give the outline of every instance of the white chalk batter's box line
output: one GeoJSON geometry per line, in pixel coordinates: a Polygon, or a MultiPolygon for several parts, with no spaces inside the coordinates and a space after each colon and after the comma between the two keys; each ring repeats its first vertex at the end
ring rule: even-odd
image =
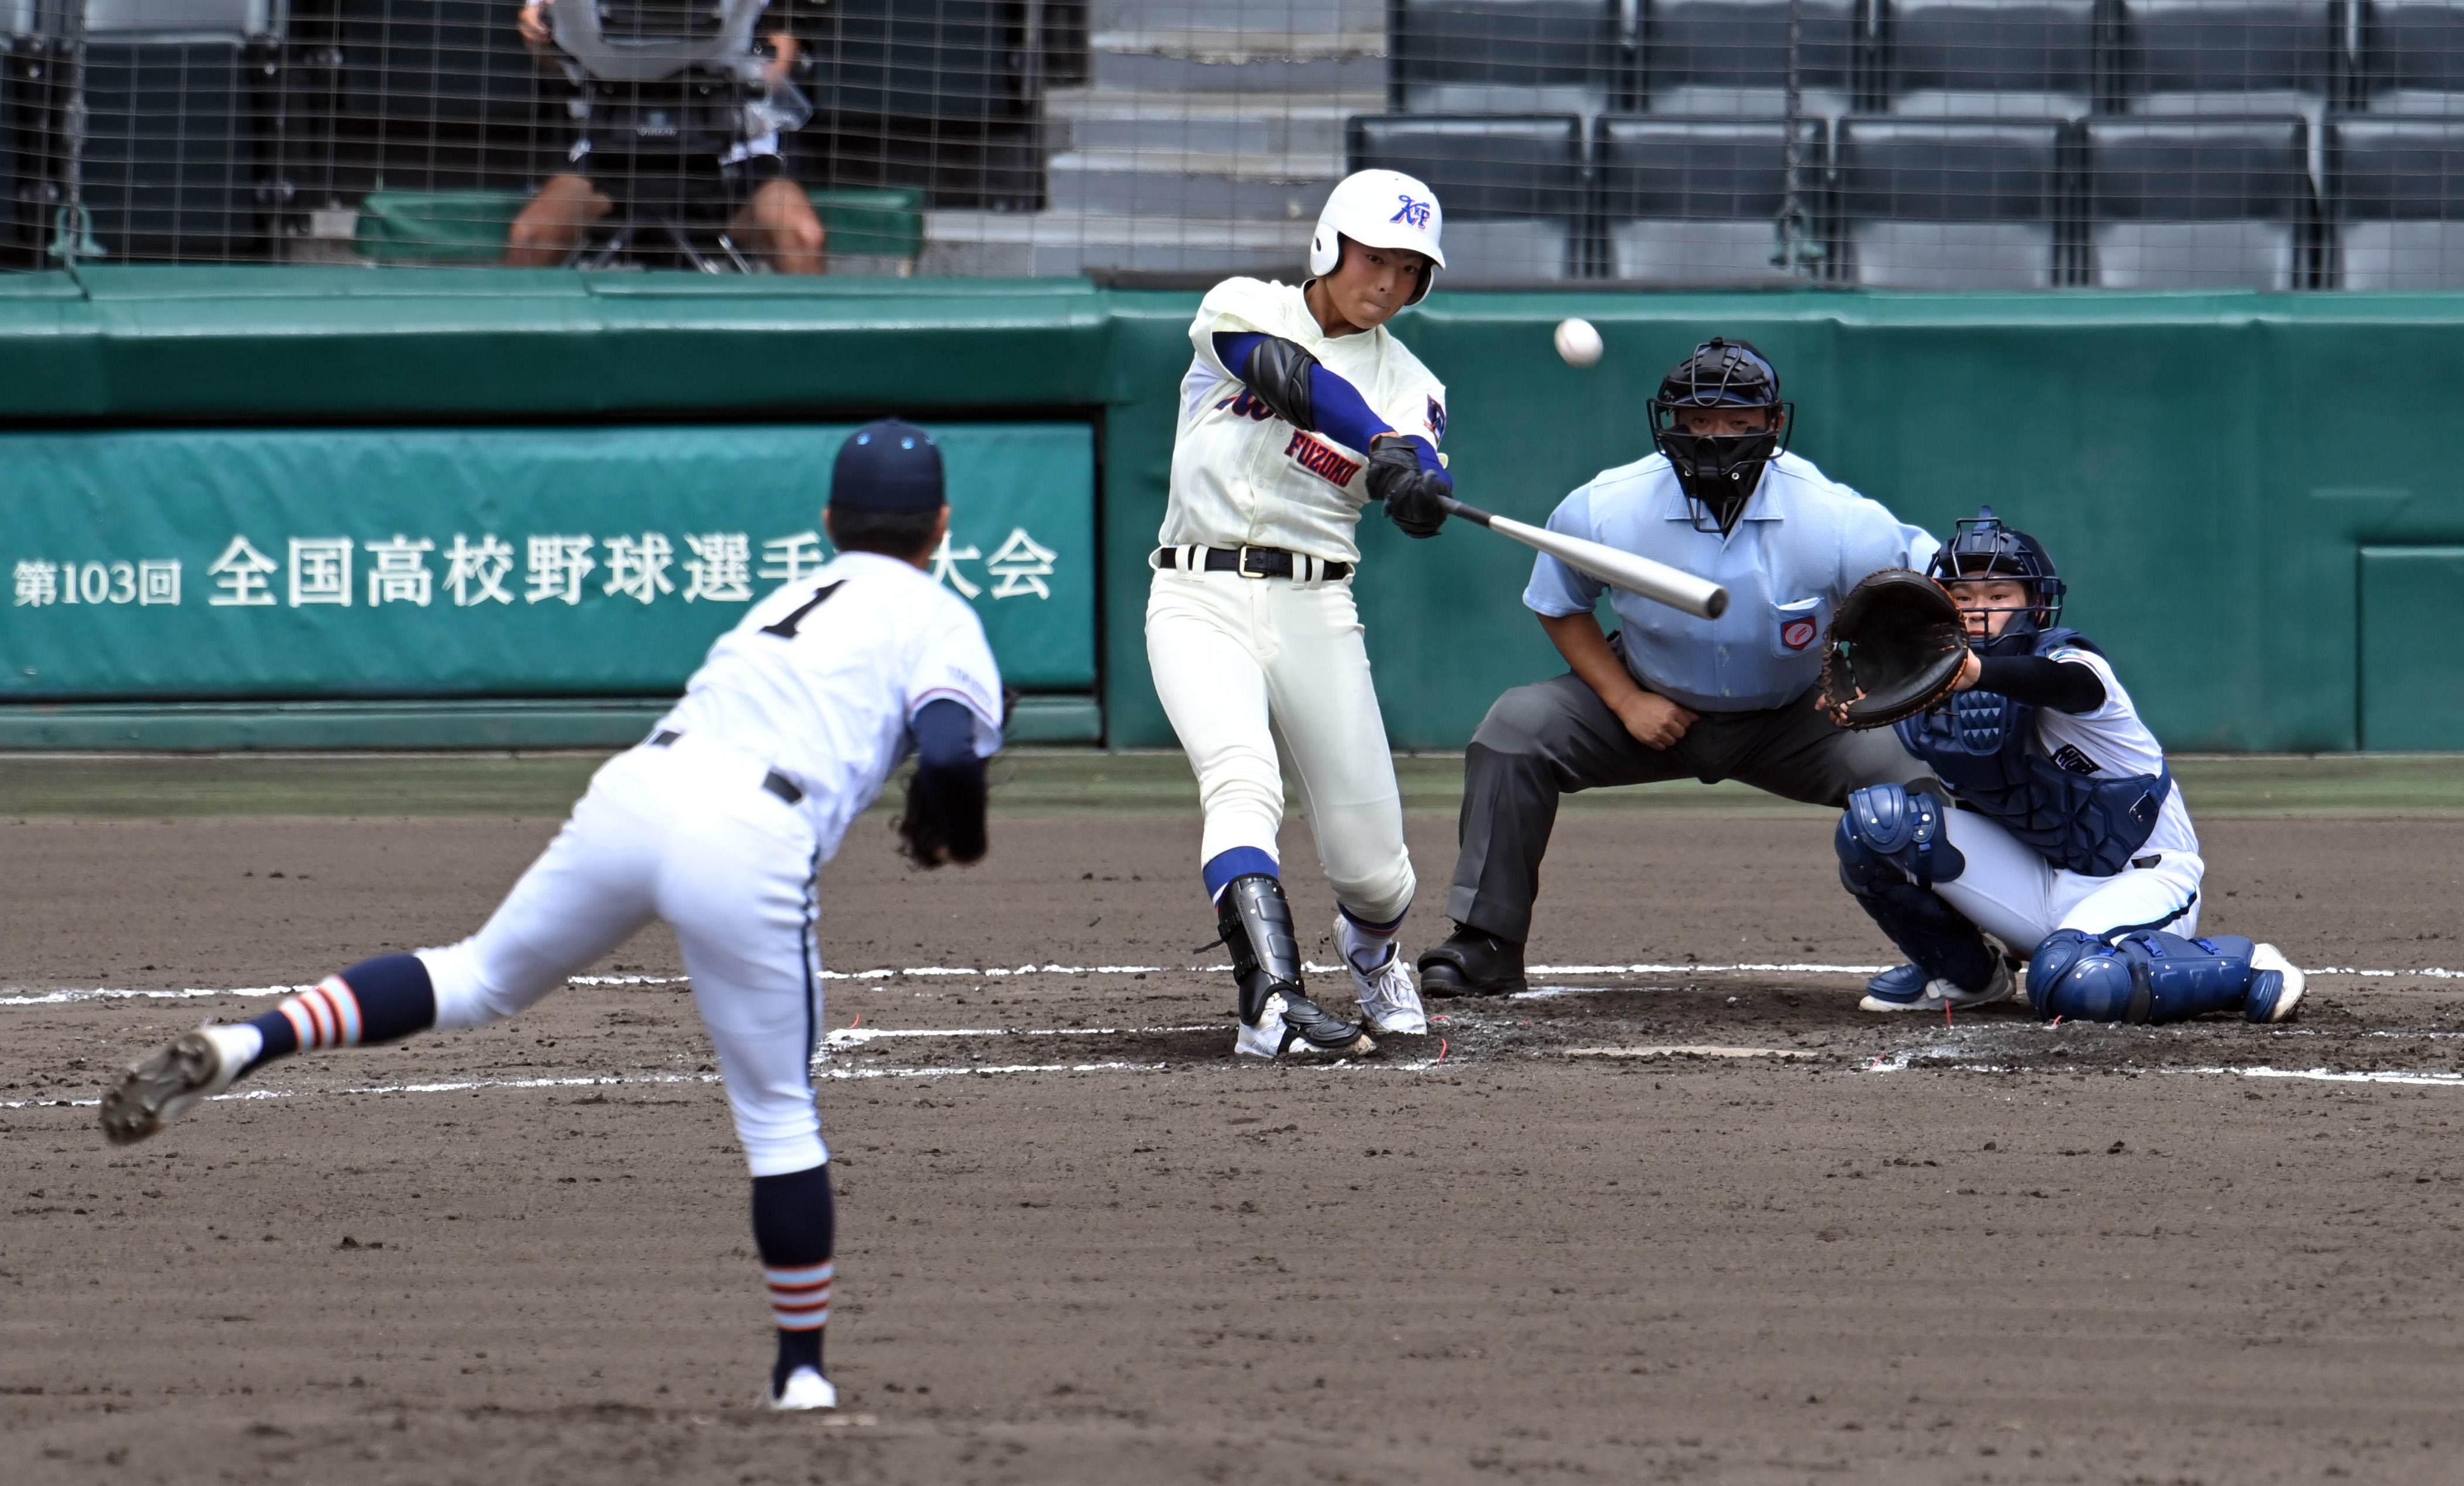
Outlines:
{"type": "MultiPolygon", "coordinates": [[[[1012,968],[921,967],[887,968],[849,972],[824,971],[825,981],[877,981],[902,977],[996,979],[1039,976],[1134,976],[1174,973],[1228,974],[1229,964],[1173,968],[1148,965],[1078,966],[1027,964],[1012,968]]],[[[1766,962],[1706,963],[1542,964],[1527,967],[1527,974],[1581,976],[1770,973],[1872,976],[1893,966],[1766,962]]],[[[314,986],[301,985],[160,990],[118,988],[0,988],[0,1007],[60,1005],[91,1000],[135,999],[262,998],[304,993],[314,986]]],[[[2382,969],[2327,966],[2305,970],[2305,975],[2374,978],[2464,979],[2464,971],[2447,968],[2382,969]]],[[[581,975],[568,978],[571,985],[601,987],[688,985],[687,976],[581,975]]],[[[1307,963],[1309,973],[1334,974],[1341,966],[1307,963]]],[[[1526,995],[1611,988],[1541,988],[1526,995]]]]}
{"type": "MultiPolygon", "coordinates": [[[[310,1097],[439,1094],[718,1083],[721,1076],[715,1074],[652,1074],[504,1080],[476,1079],[311,1089],[246,1089],[214,1096],[207,1103],[287,1100],[310,1097]]],[[[842,1081],[1054,1074],[1160,1073],[1172,1065],[1158,1062],[1100,1061],[1085,1063],[1025,1063],[984,1066],[869,1069],[817,1069],[818,1078],[842,1081]]],[[[2218,1066],[2139,1071],[2358,1083],[2464,1088],[2464,1074],[2379,1070],[2282,1069],[2263,1065],[2248,1067],[2218,1066]]],[[[1374,1070],[1420,1073],[1438,1065],[1431,1060],[1398,1062],[1344,1060],[1332,1062],[1306,1061],[1288,1065],[1329,1072],[1374,1070]]],[[[0,1101],[0,1110],[55,1107],[97,1107],[99,1099],[0,1101]]],[[[1915,1059],[1929,1056],[1923,1050],[1874,1060],[1857,1071],[1874,1073],[1905,1071],[1915,1059]]],[[[1942,1071],[1991,1073],[2013,1071],[1995,1065],[1962,1064],[1942,1071]]],[[[1700,1048],[1670,1050],[1751,1055],[1781,1050],[1700,1048]]]]}

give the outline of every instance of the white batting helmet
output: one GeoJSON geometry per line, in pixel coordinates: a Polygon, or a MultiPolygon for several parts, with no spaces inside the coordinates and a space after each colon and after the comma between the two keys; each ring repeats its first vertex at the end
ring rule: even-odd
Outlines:
{"type": "Polygon", "coordinates": [[[1335,185],[1324,207],[1311,238],[1308,267],[1312,277],[1331,273],[1339,261],[1343,237],[1372,247],[1413,251],[1426,256],[1432,263],[1408,304],[1424,298],[1445,260],[1441,248],[1443,215],[1434,192],[1418,179],[1395,170],[1370,169],[1353,173],[1335,185]]]}

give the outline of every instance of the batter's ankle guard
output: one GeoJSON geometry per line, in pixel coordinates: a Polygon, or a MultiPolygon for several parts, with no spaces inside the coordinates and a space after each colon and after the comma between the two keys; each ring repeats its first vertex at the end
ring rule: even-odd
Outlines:
{"type": "Polygon", "coordinates": [[[1238,1013],[1244,1025],[1257,1026],[1270,996],[1280,992],[1291,999],[1302,996],[1303,971],[1290,908],[1277,877],[1254,872],[1232,880],[1218,898],[1220,940],[1229,949],[1239,993],[1238,1013]]]}

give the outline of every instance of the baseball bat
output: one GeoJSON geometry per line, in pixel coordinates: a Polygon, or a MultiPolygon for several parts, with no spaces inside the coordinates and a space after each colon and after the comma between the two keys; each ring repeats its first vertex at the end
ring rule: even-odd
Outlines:
{"type": "Polygon", "coordinates": [[[1548,554],[1603,582],[1700,618],[1718,620],[1728,605],[1726,588],[1665,564],[1582,538],[1569,536],[1498,515],[1442,494],[1439,502],[1448,514],[1476,523],[1520,543],[1548,554]]]}

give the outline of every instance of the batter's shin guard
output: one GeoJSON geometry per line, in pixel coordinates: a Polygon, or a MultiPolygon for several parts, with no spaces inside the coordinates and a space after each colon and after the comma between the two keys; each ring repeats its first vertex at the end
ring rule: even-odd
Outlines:
{"type": "Polygon", "coordinates": [[[1292,999],[1302,994],[1303,971],[1289,906],[1277,878],[1261,872],[1242,876],[1227,885],[1218,900],[1221,941],[1229,949],[1238,990],[1238,1011],[1243,1023],[1256,1027],[1271,995],[1280,993],[1292,999]]]}
{"type": "Polygon", "coordinates": [[[2076,931],[2064,931],[2039,945],[2039,957],[2069,960],[2057,970],[2040,971],[2032,963],[2029,980],[2031,999],[2040,1016],[2106,1022],[2170,1022],[2243,1007],[2253,981],[2253,941],[2225,934],[2193,940],[2148,930],[2126,934],[2111,945],[2093,941],[2082,947],[2076,931]]]}

